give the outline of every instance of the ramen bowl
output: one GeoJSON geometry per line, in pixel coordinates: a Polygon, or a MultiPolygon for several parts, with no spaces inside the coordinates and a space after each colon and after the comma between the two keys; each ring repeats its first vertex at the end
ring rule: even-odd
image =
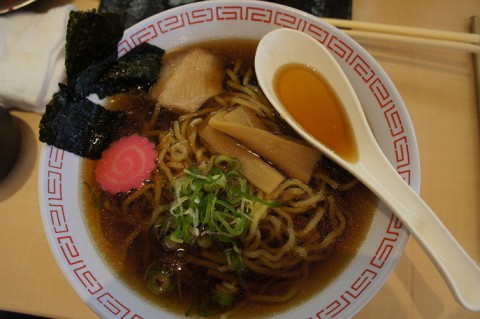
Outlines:
{"type": "MultiPolygon", "coordinates": [[[[188,45],[213,39],[242,38],[258,40],[270,31],[279,28],[289,28],[299,30],[315,38],[331,52],[349,79],[360,101],[373,132],[382,150],[401,176],[418,192],[420,178],[418,150],[412,125],[405,106],[397,90],[387,75],[367,51],[341,31],[318,18],[295,9],[267,2],[253,1],[205,1],[179,7],[157,14],[129,28],[118,45],[119,55],[123,55],[141,43],[148,42],[169,51],[188,45]]],[[[60,268],[69,282],[83,300],[102,318],[174,318],[182,316],[154,304],[143,297],[117,276],[98,250],[89,230],[85,219],[81,193],[81,158],[52,146],[45,146],[42,152],[39,170],[39,195],[44,228],[52,251],[60,268]]],[[[285,318],[349,318],[359,311],[375,294],[389,277],[401,255],[408,238],[408,233],[394,215],[380,203],[376,206],[373,221],[365,239],[343,271],[330,281],[326,287],[299,303],[281,311],[265,315],[285,318]]]]}

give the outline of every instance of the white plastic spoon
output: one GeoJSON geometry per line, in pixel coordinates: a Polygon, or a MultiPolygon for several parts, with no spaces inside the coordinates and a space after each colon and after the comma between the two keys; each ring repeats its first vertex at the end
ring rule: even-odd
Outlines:
{"type": "Polygon", "coordinates": [[[427,205],[408,185],[400,176],[386,158],[375,140],[354,90],[337,62],[323,46],[311,37],[299,31],[288,29],[277,29],[266,35],[260,42],[256,51],[255,62],[256,74],[260,85],[268,99],[287,123],[310,143],[355,176],[376,194],[399,218],[423,248],[444,278],[456,299],[466,308],[473,311],[480,311],[480,268],[468,255],[431,209],[427,205]],[[275,77],[279,69],[291,63],[299,63],[316,70],[326,79],[338,97],[350,122],[358,153],[358,159],[350,161],[344,159],[323,144],[302,128],[301,124],[295,121],[282,105],[275,89],[275,77]]]}

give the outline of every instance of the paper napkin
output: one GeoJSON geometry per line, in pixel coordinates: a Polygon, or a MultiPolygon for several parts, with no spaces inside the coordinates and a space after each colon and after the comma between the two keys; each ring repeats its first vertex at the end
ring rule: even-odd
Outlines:
{"type": "Polygon", "coordinates": [[[37,13],[20,11],[0,16],[0,104],[7,108],[15,108],[38,113],[43,113],[46,105],[51,98],[52,94],[58,90],[58,83],[63,81],[65,77],[64,65],[65,49],[65,35],[69,12],[76,8],[72,5],[53,8],[44,13],[37,13]]]}

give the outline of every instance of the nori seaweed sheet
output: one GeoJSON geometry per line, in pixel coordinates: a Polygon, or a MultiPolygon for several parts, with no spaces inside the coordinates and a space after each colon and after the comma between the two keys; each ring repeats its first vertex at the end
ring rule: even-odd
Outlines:
{"type": "MultiPolygon", "coordinates": [[[[143,20],[157,13],[171,8],[190,3],[202,1],[203,0],[102,0],[99,7],[99,12],[113,12],[123,15],[125,22],[125,27],[127,28],[138,22],[143,20]]],[[[277,3],[296,8],[320,17],[325,17],[347,19],[351,19],[351,0],[270,0],[269,2],[277,3]]]]}
{"type": "Polygon", "coordinates": [[[154,14],[170,8],[167,3],[169,1],[157,0],[111,0],[107,1],[102,1],[99,7],[99,12],[113,12],[122,15],[125,22],[125,28],[127,28],[138,22],[143,20],[154,14]]]}
{"type": "Polygon", "coordinates": [[[44,142],[50,145],[54,145],[58,148],[74,153],[80,156],[95,159],[100,158],[103,151],[117,138],[116,134],[123,125],[126,119],[126,114],[123,112],[116,112],[108,110],[101,106],[94,103],[87,99],[72,100],[67,90],[66,86],[60,85],[60,91],[56,93],[51,101],[48,105],[40,123],[40,141],[44,142]]]}
{"type": "Polygon", "coordinates": [[[65,50],[66,54],[65,63],[68,86],[73,86],[76,80],[81,73],[93,63],[100,62],[113,52],[116,52],[118,41],[122,38],[124,29],[124,24],[120,15],[108,12],[100,13],[93,10],[89,11],[70,11],[67,29],[65,50]]]}
{"type": "Polygon", "coordinates": [[[85,98],[96,91],[94,89],[96,81],[114,64],[117,59],[117,50],[115,49],[111,53],[107,55],[104,59],[93,63],[83,70],[79,75],[74,81],[68,82],[69,89],[71,94],[77,98],[85,98]]]}
{"type": "Polygon", "coordinates": [[[60,88],[47,106],[39,127],[41,141],[86,158],[97,159],[101,157],[101,153],[115,140],[120,137],[119,133],[125,122],[127,113],[119,111],[111,111],[90,101],[87,97],[92,93],[96,93],[101,98],[134,89],[142,89],[147,91],[156,81],[160,71],[164,50],[146,43],[135,48],[117,60],[117,45],[123,34],[123,24],[120,29],[118,24],[121,20],[117,14],[110,13],[106,14],[93,11],[74,11],[70,15],[67,31],[66,57],[67,79],[67,85],[59,84],[60,88]],[[109,43],[98,43],[104,41],[109,43]]]}
{"type": "Polygon", "coordinates": [[[96,93],[101,98],[119,93],[128,91],[134,88],[141,89],[147,91],[157,80],[162,64],[162,58],[165,52],[164,50],[155,46],[146,43],[142,43],[120,58],[95,81],[92,91],[96,93]]]}

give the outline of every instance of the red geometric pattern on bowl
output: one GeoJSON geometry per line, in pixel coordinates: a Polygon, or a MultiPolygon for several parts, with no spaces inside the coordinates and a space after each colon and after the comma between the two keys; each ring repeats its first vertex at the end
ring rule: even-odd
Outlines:
{"type": "MultiPolygon", "coordinates": [[[[394,139],[395,163],[398,172],[409,184],[411,179],[409,143],[400,114],[392,98],[387,86],[363,56],[348,44],[337,36],[338,32],[314,19],[307,18],[302,14],[294,15],[288,9],[279,7],[271,8],[249,2],[248,5],[222,5],[209,2],[209,8],[196,8],[183,11],[179,14],[163,15],[159,19],[151,18],[148,25],[131,34],[119,43],[118,50],[120,56],[124,54],[140,43],[150,41],[165,34],[188,26],[206,23],[234,20],[247,20],[253,22],[300,30],[312,36],[329,49],[334,56],[349,65],[356,75],[370,90],[377,102],[376,107],[383,110],[386,122],[394,139]]],[[[122,296],[117,295],[99,282],[95,273],[82,258],[82,252],[78,249],[74,239],[71,235],[68,220],[68,212],[64,211],[62,199],[63,151],[51,146],[47,156],[47,185],[49,217],[47,222],[53,231],[56,247],[61,253],[63,260],[69,265],[70,271],[74,273],[77,281],[92,298],[114,318],[143,318],[134,310],[129,308],[122,300],[122,296]]],[[[375,281],[380,271],[388,261],[399,237],[404,231],[400,222],[393,214],[383,234],[377,249],[366,268],[361,271],[358,276],[346,290],[334,297],[328,305],[312,314],[317,318],[337,318],[352,305],[353,301],[362,296],[375,281]]]]}
{"type": "Polygon", "coordinates": [[[77,247],[74,238],[70,233],[68,222],[68,215],[64,209],[62,184],[64,151],[54,147],[50,147],[46,174],[47,178],[47,192],[48,196],[47,200],[50,226],[54,237],[55,243],[63,259],[75,275],[79,284],[107,310],[113,315],[112,318],[143,318],[118,301],[122,298],[115,298],[113,294],[105,289],[84,261],[81,253],[77,247]]]}

